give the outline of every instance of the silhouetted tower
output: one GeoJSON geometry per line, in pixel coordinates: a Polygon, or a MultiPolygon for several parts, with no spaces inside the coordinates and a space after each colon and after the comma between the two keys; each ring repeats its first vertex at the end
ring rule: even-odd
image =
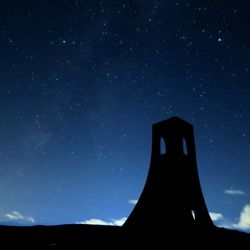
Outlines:
{"type": "Polygon", "coordinates": [[[174,117],[167,120],[154,124],[152,134],[152,149],[151,162],[145,186],[137,204],[125,223],[124,227],[140,228],[145,230],[148,228],[152,229],[164,224],[169,227],[183,229],[186,227],[190,228],[203,227],[207,228],[213,226],[213,224],[208,212],[201,189],[197,168],[195,146],[193,129],[192,125],[177,117],[174,117]]]}

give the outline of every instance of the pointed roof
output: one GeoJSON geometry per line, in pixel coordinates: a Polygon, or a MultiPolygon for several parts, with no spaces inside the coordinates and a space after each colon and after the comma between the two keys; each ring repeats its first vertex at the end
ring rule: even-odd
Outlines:
{"type": "Polygon", "coordinates": [[[157,123],[153,124],[153,126],[158,126],[156,127],[160,126],[159,127],[168,125],[169,126],[174,125],[178,125],[176,124],[185,126],[189,125],[187,126],[192,126],[191,124],[181,118],[177,116],[174,116],[168,119],[166,119],[157,123]]]}

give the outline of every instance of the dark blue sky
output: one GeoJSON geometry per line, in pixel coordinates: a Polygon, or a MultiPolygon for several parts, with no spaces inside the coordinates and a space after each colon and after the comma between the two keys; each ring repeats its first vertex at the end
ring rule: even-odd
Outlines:
{"type": "Polygon", "coordinates": [[[198,166],[205,199],[216,224],[246,230],[250,229],[250,173],[249,169],[250,131],[250,84],[250,36],[249,32],[250,14],[248,1],[198,1],[194,0],[170,1],[158,0],[146,1],[98,0],[84,1],[5,0],[1,2],[0,17],[0,184],[0,221],[11,223],[15,222],[27,224],[60,224],[102,220],[108,223],[117,223],[127,217],[134,206],[131,201],[138,199],[144,185],[150,160],[151,148],[151,124],[178,115],[194,125],[195,131],[198,166]]]}

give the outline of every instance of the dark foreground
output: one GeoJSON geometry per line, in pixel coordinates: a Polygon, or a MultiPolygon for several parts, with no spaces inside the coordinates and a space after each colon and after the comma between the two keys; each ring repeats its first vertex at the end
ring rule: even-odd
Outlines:
{"type": "Polygon", "coordinates": [[[0,226],[0,235],[1,249],[21,249],[94,249],[98,248],[109,249],[123,249],[127,248],[132,249],[136,248],[140,249],[143,247],[151,246],[155,249],[173,249],[184,246],[188,250],[190,246],[201,250],[206,247],[226,246],[230,247],[234,246],[236,247],[250,245],[250,235],[242,232],[216,228],[207,230],[203,229],[196,230],[186,228],[186,232],[181,228],[172,230],[166,224],[159,228],[153,228],[149,231],[130,231],[123,227],[111,226],[77,225],[62,225],[60,226],[45,226],[23,227],[16,227],[0,226]]]}

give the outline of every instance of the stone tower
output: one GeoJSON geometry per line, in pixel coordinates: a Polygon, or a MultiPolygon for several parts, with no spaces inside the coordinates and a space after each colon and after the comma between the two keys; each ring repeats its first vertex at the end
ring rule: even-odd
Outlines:
{"type": "Polygon", "coordinates": [[[153,125],[152,138],[152,148],[151,161],[147,179],[143,190],[138,202],[125,223],[123,227],[134,228],[139,228],[144,230],[157,228],[161,225],[165,225],[174,229],[183,228],[187,229],[196,228],[208,228],[214,226],[207,209],[202,192],[198,174],[196,159],[195,144],[194,139],[193,126],[185,121],[177,117],[174,117],[160,122],[153,125]]]}

